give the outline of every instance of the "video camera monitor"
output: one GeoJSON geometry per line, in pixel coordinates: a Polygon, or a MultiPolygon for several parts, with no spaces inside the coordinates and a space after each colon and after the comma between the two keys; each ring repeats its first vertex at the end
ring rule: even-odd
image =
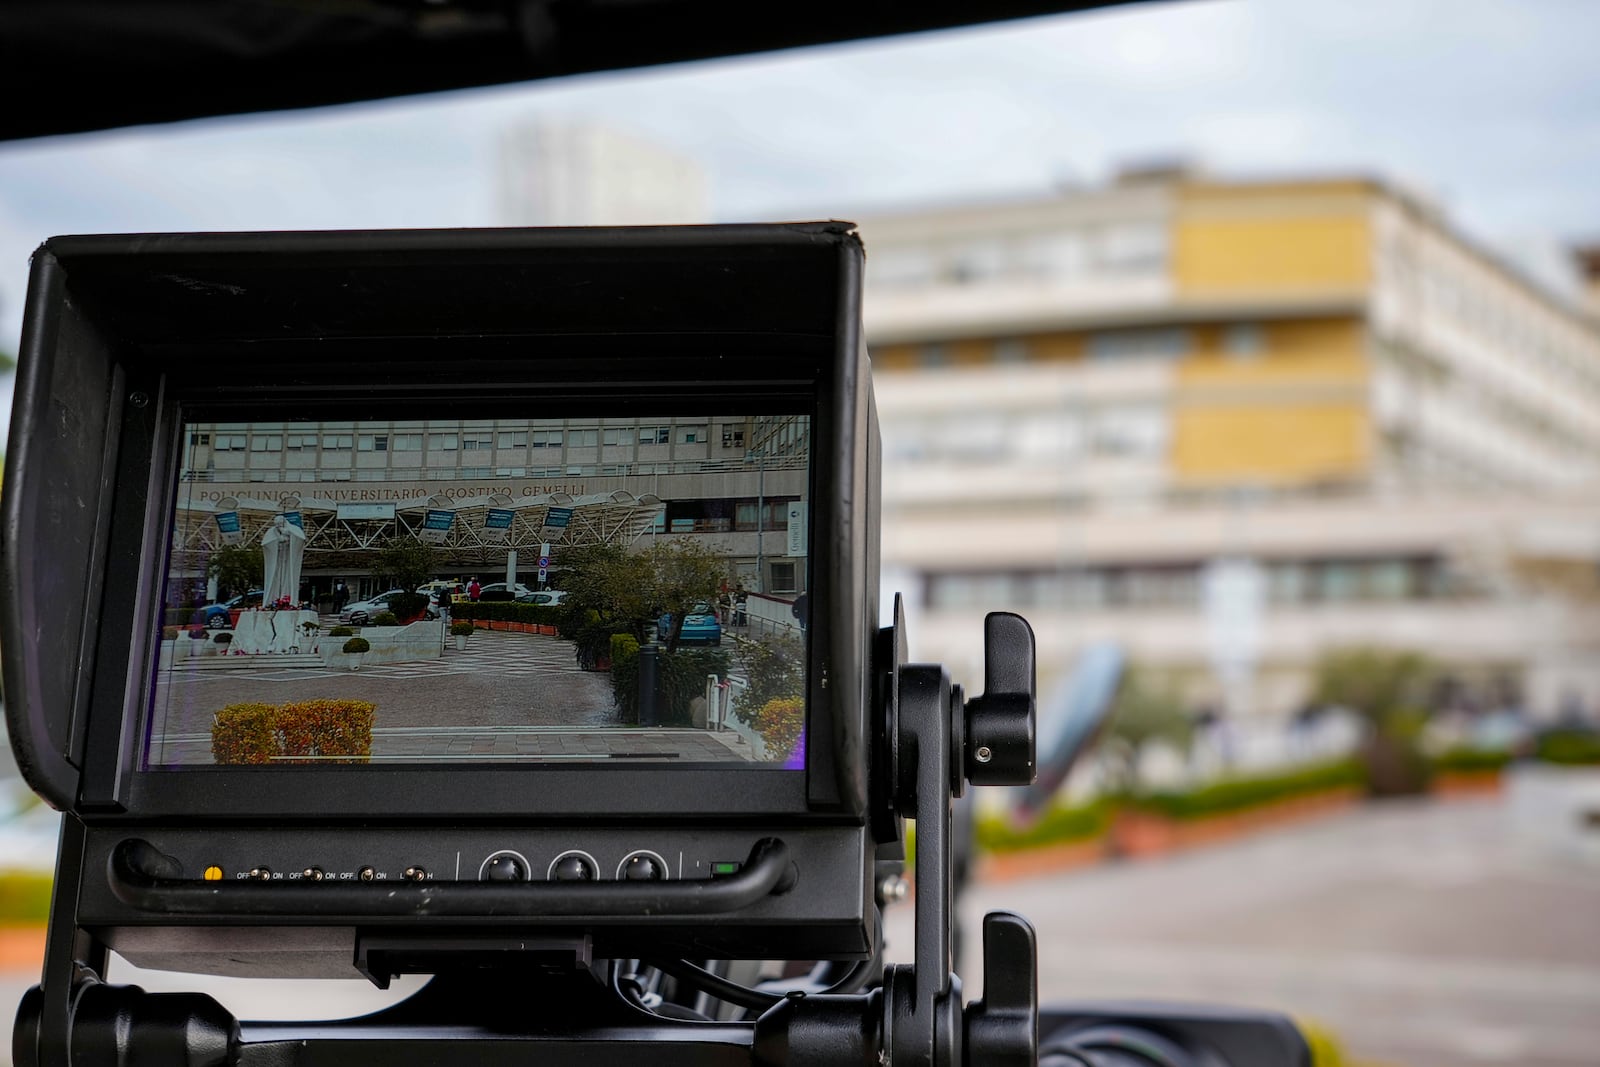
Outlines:
{"type": "Polygon", "coordinates": [[[877,623],[876,425],[859,325],[861,246],[849,225],[80,237],[52,239],[35,256],[4,495],[6,712],[27,781],[68,816],[66,844],[79,858],[78,923],[142,966],[257,975],[331,975],[424,969],[485,937],[592,940],[596,951],[660,949],[700,957],[861,957],[870,951],[875,831],[867,770],[881,711],[870,660],[877,623]]]}

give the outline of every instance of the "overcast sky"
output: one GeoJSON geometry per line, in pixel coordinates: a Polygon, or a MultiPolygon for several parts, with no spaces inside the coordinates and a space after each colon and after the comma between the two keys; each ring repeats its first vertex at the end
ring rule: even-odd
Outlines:
{"type": "Polygon", "coordinates": [[[646,137],[700,159],[708,172],[716,221],[852,216],[917,203],[1044,192],[1060,182],[1097,182],[1125,161],[1184,156],[1224,175],[1362,171],[1403,181],[1436,197],[1468,231],[1516,255],[1551,263],[1561,242],[1600,235],[1600,1],[1585,0],[1238,0],[1156,4],[878,42],[333,109],[191,123],[0,145],[0,347],[15,351],[29,254],[50,234],[101,232],[494,225],[494,142],[506,125],[535,116],[593,121],[646,137]]]}

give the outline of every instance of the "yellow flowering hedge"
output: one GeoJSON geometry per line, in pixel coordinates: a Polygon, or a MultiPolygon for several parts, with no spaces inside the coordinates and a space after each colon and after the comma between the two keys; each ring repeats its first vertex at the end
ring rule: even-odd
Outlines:
{"type": "Polygon", "coordinates": [[[366,763],[370,758],[375,705],[369,702],[346,699],[318,699],[275,706],[263,704],[239,704],[227,706],[216,714],[212,730],[212,754],[217,764],[316,763],[366,763]]]}

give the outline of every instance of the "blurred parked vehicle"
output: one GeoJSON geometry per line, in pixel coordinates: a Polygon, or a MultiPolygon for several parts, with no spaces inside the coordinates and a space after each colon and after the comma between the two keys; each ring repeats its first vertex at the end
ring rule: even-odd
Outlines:
{"type": "MultiPolygon", "coordinates": [[[[722,629],[710,603],[696,603],[684,618],[682,629],[679,636],[679,644],[702,643],[712,647],[721,644],[722,629]]],[[[667,613],[658,618],[658,638],[663,641],[669,640],[672,631],[674,615],[667,613]]]]}
{"type": "Polygon", "coordinates": [[[256,589],[232,598],[224,602],[210,604],[198,609],[193,620],[195,625],[202,625],[214,631],[233,627],[233,612],[261,606],[264,594],[264,590],[256,589]]]}
{"type": "Polygon", "coordinates": [[[402,594],[406,591],[398,588],[386,591],[368,600],[349,605],[339,615],[340,622],[358,625],[365,625],[382,613],[392,611],[390,604],[394,597],[402,594]]]}

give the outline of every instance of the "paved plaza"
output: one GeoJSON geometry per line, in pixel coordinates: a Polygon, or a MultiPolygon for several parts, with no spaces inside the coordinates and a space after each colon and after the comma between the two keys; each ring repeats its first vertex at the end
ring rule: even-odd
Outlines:
{"type": "MultiPolygon", "coordinates": [[[[968,931],[976,931],[986,910],[1010,909],[1029,917],[1039,933],[1041,1000],[1140,998],[1243,1005],[1284,1011],[1335,1032],[1357,1064],[1396,1067],[1589,1067],[1600,1062],[1600,867],[1519,834],[1501,799],[1378,804],[1238,842],[1149,861],[1108,864],[1047,877],[978,885],[964,903],[968,931]]],[[[895,959],[910,952],[910,914],[893,912],[888,930],[895,959]]],[[[982,986],[974,966],[963,969],[969,997],[982,986]]]]}
{"type": "Polygon", "coordinates": [[[440,658],[392,664],[368,664],[355,672],[322,666],[284,666],[274,657],[235,657],[221,669],[178,669],[158,676],[150,762],[161,765],[210,764],[211,724],[216,711],[231,704],[334,698],[362,699],[375,704],[372,763],[437,762],[455,759],[477,763],[505,761],[620,760],[750,761],[755,757],[748,743],[735,732],[680,728],[642,728],[625,725],[614,705],[610,674],[579,669],[571,642],[556,637],[484,630],[474,633],[461,651],[448,641],[440,658]]]}

